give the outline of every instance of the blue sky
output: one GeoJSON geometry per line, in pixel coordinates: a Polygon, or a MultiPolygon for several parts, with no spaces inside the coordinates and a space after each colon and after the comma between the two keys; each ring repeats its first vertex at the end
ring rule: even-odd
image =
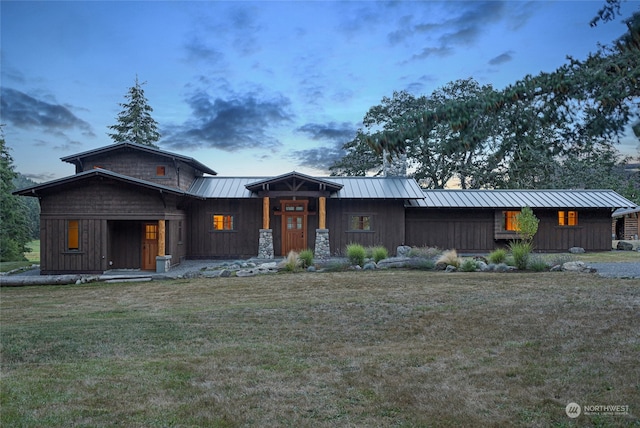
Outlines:
{"type": "MultiPolygon", "coordinates": [[[[553,70],[565,63],[567,54],[580,59],[623,34],[625,28],[620,19],[592,28],[588,24],[606,0],[590,1],[509,1],[505,2],[355,1],[210,2],[200,1],[146,1],[0,2],[2,107],[0,118],[17,170],[35,180],[44,181],[75,173],[72,165],[60,162],[58,158],[113,143],[108,133],[137,74],[161,132],[160,148],[196,158],[225,176],[279,175],[293,170],[314,175],[326,175],[326,168],[341,154],[339,146],[352,139],[368,109],[396,91],[407,90],[416,95],[428,94],[451,81],[470,77],[499,89],[527,75],[553,70]]],[[[636,155],[637,140],[628,138],[619,150],[636,155]]],[[[624,3],[623,17],[629,17],[640,3],[632,1],[624,3]]]]}

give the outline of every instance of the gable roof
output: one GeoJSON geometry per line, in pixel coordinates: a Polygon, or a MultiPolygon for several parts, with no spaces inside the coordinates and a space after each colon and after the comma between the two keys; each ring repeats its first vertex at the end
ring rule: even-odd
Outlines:
{"type": "MultiPolygon", "coordinates": [[[[402,177],[311,177],[298,173],[294,173],[299,177],[307,177],[311,182],[325,184],[330,192],[330,198],[343,199],[424,199],[422,191],[414,179],[402,177]]],[[[272,177],[198,177],[188,190],[191,194],[206,198],[249,198],[258,196],[256,192],[261,189],[263,184],[271,183],[276,179],[272,177]]],[[[292,173],[276,177],[278,179],[291,176],[292,173]]]]}
{"type": "Polygon", "coordinates": [[[76,154],[60,158],[62,161],[71,163],[77,166],[81,164],[81,160],[88,157],[99,155],[114,151],[127,149],[128,148],[140,151],[181,161],[202,172],[213,175],[217,175],[217,172],[203,164],[193,158],[166,151],[155,148],[150,146],[138,144],[130,142],[123,142],[107,146],[101,147],[76,154]]]}
{"type": "Polygon", "coordinates": [[[114,172],[109,170],[97,168],[79,173],[74,175],[65,177],[14,191],[12,194],[24,196],[38,196],[38,194],[48,190],[56,190],[63,186],[79,182],[84,181],[90,178],[101,177],[109,178],[118,181],[160,191],[161,192],[183,196],[195,196],[188,193],[177,188],[166,186],[143,180],[120,174],[114,172]]]}
{"type": "Polygon", "coordinates": [[[245,187],[251,191],[257,191],[267,189],[274,185],[290,183],[297,183],[301,184],[306,183],[319,186],[317,187],[322,190],[335,191],[340,190],[343,186],[339,184],[320,178],[309,176],[295,171],[278,176],[259,180],[245,185],[245,187]]]}
{"type": "Polygon", "coordinates": [[[636,207],[636,205],[612,190],[460,190],[439,189],[435,190],[424,190],[424,199],[413,202],[409,206],[427,208],[520,208],[526,206],[533,208],[627,208],[636,207]]]}

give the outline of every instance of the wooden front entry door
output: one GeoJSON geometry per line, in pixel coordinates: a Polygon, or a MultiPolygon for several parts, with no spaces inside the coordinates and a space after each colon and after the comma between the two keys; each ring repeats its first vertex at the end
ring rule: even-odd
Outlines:
{"type": "Polygon", "coordinates": [[[300,251],[307,248],[306,242],[307,222],[308,211],[307,208],[308,201],[282,201],[282,255],[285,256],[291,251],[300,251]]]}
{"type": "Polygon", "coordinates": [[[158,223],[145,223],[143,226],[142,255],[142,263],[141,270],[156,270],[156,257],[158,254],[158,223]]]}

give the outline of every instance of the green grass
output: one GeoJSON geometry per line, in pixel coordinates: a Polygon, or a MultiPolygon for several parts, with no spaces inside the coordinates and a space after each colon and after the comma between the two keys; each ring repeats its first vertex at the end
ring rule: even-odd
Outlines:
{"type": "Polygon", "coordinates": [[[375,272],[351,272],[167,281],[163,282],[0,288],[1,352],[0,425],[4,427],[131,426],[302,426],[575,426],[563,411],[567,403],[629,405],[631,416],[580,416],[579,426],[627,426],[640,422],[640,366],[636,363],[640,345],[638,309],[640,281],[609,279],[568,273],[484,274],[392,270],[375,272]]]}
{"type": "Polygon", "coordinates": [[[8,272],[12,270],[30,266],[34,264],[39,264],[40,260],[40,240],[35,240],[28,243],[27,246],[32,251],[24,253],[26,261],[0,262],[0,272],[8,272]]]}

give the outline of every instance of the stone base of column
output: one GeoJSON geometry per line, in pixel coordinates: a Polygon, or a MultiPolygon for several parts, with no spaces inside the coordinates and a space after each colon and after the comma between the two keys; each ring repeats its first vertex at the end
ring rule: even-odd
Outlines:
{"type": "Polygon", "coordinates": [[[328,259],[330,256],[329,231],[328,229],[316,229],[316,237],[315,244],[314,257],[318,259],[328,259]]]}
{"type": "Polygon", "coordinates": [[[257,258],[270,259],[274,259],[274,255],[273,238],[272,229],[259,229],[259,245],[257,258]]]}
{"type": "Polygon", "coordinates": [[[163,256],[156,256],[156,273],[164,273],[169,271],[171,267],[171,262],[172,256],[170,255],[165,255],[163,256]]]}

